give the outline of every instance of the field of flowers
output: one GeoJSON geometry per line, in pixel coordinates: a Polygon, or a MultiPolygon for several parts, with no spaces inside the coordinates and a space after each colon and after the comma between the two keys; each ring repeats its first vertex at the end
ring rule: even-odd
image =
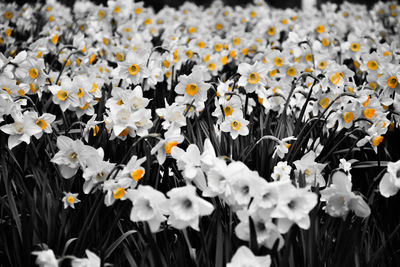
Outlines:
{"type": "Polygon", "coordinates": [[[260,0],[243,7],[228,7],[217,1],[206,8],[187,3],[177,9],[166,7],[156,13],[139,2],[121,0],[108,2],[107,7],[81,1],[69,8],[54,0],[47,0],[45,4],[23,5],[0,3],[0,266],[216,266],[400,266],[400,197],[396,194],[400,188],[400,6],[394,2],[378,3],[368,10],[365,6],[347,3],[340,6],[325,4],[321,8],[302,11],[273,9],[260,0]]]}

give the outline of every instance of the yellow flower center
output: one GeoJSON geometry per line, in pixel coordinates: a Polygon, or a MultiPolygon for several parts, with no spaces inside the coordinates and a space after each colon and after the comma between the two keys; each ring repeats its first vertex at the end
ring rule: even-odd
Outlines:
{"type": "Polygon", "coordinates": [[[66,199],[69,204],[73,204],[75,201],[74,197],[72,196],[68,196],[67,199],[66,199]]]}
{"type": "Polygon", "coordinates": [[[289,76],[293,76],[292,77],[296,75],[297,72],[295,68],[294,67],[290,67],[287,71],[287,75],[289,76]]]}
{"type": "Polygon", "coordinates": [[[378,137],[374,137],[372,140],[372,145],[374,146],[378,146],[383,140],[383,136],[376,136],[378,137]]]}
{"type": "Polygon", "coordinates": [[[197,44],[198,47],[200,48],[204,48],[205,47],[205,43],[201,41],[200,40],[197,44]]]}
{"type": "Polygon", "coordinates": [[[193,52],[191,50],[187,50],[185,53],[186,55],[189,59],[193,56],[193,52]]]}
{"type": "Polygon", "coordinates": [[[233,43],[235,46],[240,44],[241,39],[239,37],[235,37],[234,39],[233,37],[233,43]]]}
{"type": "Polygon", "coordinates": [[[276,75],[277,71],[276,68],[275,70],[269,71],[269,75],[270,77],[274,77],[276,75]]]}
{"type": "Polygon", "coordinates": [[[208,64],[208,70],[213,71],[215,69],[216,65],[215,64],[211,62],[211,63],[208,64]]]}
{"type": "Polygon", "coordinates": [[[56,34],[51,38],[51,42],[54,44],[56,44],[58,42],[58,38],[59,38],[57,34],[56,34]]]}
{"type": "Polygon", "coordinates": [[[117,5],[114,9],[114,13],[119,13],[120,11],[120,7],[118,6],[117,5]]]}
{"type": "Polygon", "coordinates": [[[318,25],[315,30],[316,30],[316,32],[320,34],[324,32],[325,30],[324,26],[322,25],[318,25]]]}
{"type": "Polygon", "coordinates": [[[330,42],[327,38],[323,38],[322,41],[322,45],[325,47],[329,46],[330,42]]]}
{"type": "Polygon", "coordinates": [[[125,59],[123,54],[118,52],[117,54],[116,52],[116,59],[119,61],[124,61],[124,59],[125,59]]]}
{"type": "Polygon", "coordinates": [[[216,44],[215,44],[214,48],[216,52],[217,52],[221,51],[223,47],[222,44],[218,43],[216,44]]]}
{"type": "Polygon", "coordinates": [[[173,142],[167,142],[164,144],[164,148],[167,155],[170,155],[171,153],[171,149],[179,144],[175,141],[171,141],[173,142]]]}
{"type": "Polygon", "coordinates": [[[68,96],[68,92],[64,90],[60,90],[57,92],[57,96],[59,100],[64,101],[66,100],[68,96]]]}
{"type": "Polygon", "coordinates": [[[47,126],[47,125],[46,121],[42,120],[44,119],[40,119],[36,121],[36,125],[39,126],[43,131],[47,126]]]}
{"type": "Polygon", "coordinates": [[[74,163],[75,162],[77,161],[77,154],[74,152],[70,152],[68,156],[69,160],[74,163]]]}
{"type": "Polygon", "coordinates": [[[89,103],[87,101],[84,106],[78,107],[82,110],[84,110],[88,108],[89,107],[89,103]]]}
{"type": "Polygon", "coordinates": [[[196,94],[197,94],[197,93],[199,89],[197,85],[193,83],[186,85],[185,90],[188,95],[193,96],[196,94]]]}
{"type": "Polygon", "coordinates": [[[274,62],[275,66],[280,67],[283,65],[283,59],[280,57],[276,57],[274,60],[274,62]]]}
{"type": "Polygon", "coordinates": [[[224,109],[224,113],[226,117],[232,115],[234,110],[233,109],[231,106],[226,106],[224,109]]]}
{"type": "Polygon", "coordinates": [[[11,19],[13,15],[12,12],[8,11],[7,10],[4,14],[4,17],[9,20],[10,19],[11,19]]]}
{"type": "Polygon", "coordinates": [[[134,64],[132,64],[128,69],[129,74],[133,76],[135,75],[139,72],[140,68],[138,65],[134,64]]]}
{"type": "Polygon", "coordinates": [[[9,28],[5,30],[5,34],[9,37],[10,37],[12,33],[12,29],[10,28],[9,28]]]}
{"type": "Polygon", "coordinates": [[[127,136],[129,133],[129,128],[125,128],[119,135],[119,136],[124,137],[122,136],[127,136]]]}
{"type": "Polygon", "coordinates": [[[260,78],[259,79],[259,74],[255,72],[251,73],[248,76],[248,82],[251,84],[255,84],[259,82],[260,78]]]}
{"type": "Polygon", "coordinates": [[[389,51],[385,51],[384,54],[385,57],[389,55],[391,55],[391,53],[389,51]]]}
{"type": "Polygon", "coordinates": [[[130,173],[132,179],[134,179],[136,181],[140,180],[142,178],[143,174],[144,173],[142,169],[138,169],[130,173]]]}
{"type": "Polygon", "coordinates": [[[305,57],[305,59],[307,62],[311,62],[313,60],[313,56],[311,54],[307,54],[305,57]]]}
{"type": "Polygon", "coordinates": [[[9,95],[11,94],[11,90],[3,86],[2,89],[2,90],[6,91],[9,95]]]}
{"type": "Polygon", "coordinates": [[[367,67],[371,70],[376,70],[378,67],[378,65],[376,61],[372,60],[370,60],[369,62],[368,60],[367,67]]]}
{"type": "Polygon", "coordinates": [[[89,58],[89,63],[90,65],[93,64],[94,60],[95,60],[97,55],[96,54],[92,54],[89,58]]]}
{"type": "Polygon", "coordinates": [[[29,70],[29,74],[30,78],[35,79],[38,77],[38,73],[39,74],[37,69],[36,68],[32,68],[29,70]]]}
{"type": "Polygon", "coordinates": [[[190,34],[194,33],[197,29],[196,27],[189,27],[188,30],[189,35],[190,34]]]}
{"type": "Polygon", "coordinates": [[[371,119],[375,114],[375,109],[372,108],[368,108],[364,110],[363,112],[364,116],[368,119],[371,119]]]}
{"type": "Polygon", "coordinates": [[[397,87],[398,83],[398,81],[396,77],[392,76],[387,80],[387,85],[391,88],[393,89],[397,87]]]}
{"type": "Polygon", "coordinates": [[[347,112],[343,114],[343,118],[346,123],[350,123],[354,118],[354,114],[351,112],[347,112]]]}
{"type": "Polygon", "coordinates": [[[273,36],[275,33],[275,27],[272,26],[268,28],[267,33],[268,35],[273,36]]]}
{"type": "Polygon", "coordinates": [[[220,58],[220,61],[222,65],[226,65],[228,59],[227,56],[224,56],[220,58]]]}
{"type": "Polygon", "coordinates": [[[105,16],[105,12],[103,10],[99,10],[98,13],[99,18],[104,18],[105,16]]]}
{"type": "Polygon", "coordinates": [[[217,23],[215,26],[215,27],[217,30],[221,30],[223,27],[221,23],[217,23]]]}
{"type": "Polygon", "coordinates": [[[118,188],[114,191],[113,196],[116,199],[121,199],[125,194],[125,189],[121,187],[119,188],[118,188]]]}
{"type": "Polygon", "coordinates": [[[326,98],[321,99],[319,102],[320,106],[324,109],[328,107],[326,106],[328,106],[330,101],[329,98],[326,97],[326,98]]]}
{"type": "Polygon", "coordinates": [[[98,127],[97,125],[91,128],[93,131],[93,136],[96,136],[98,134],[100,127],[99,129],[99,125],[98,127]]]}
{"type": "Polygon", "coordinates": [[[335,73],[331,75],[330,80],[332,84],[337,85],[340,81],[341,78],[340,73],[336,72],[335,73]]]}
{"type": "Polygon", "coordinates": [[[319,61],[318,68],[322,70],[323,69],[325,69],[327,65],[326,61],[321,61],[320,63],[319,61]]]}
{"type": "Polygon", "coordinates": [[[350,47],[350,49],[354,52],[355,52],[359,51],[360,47],[361,46],[357,43],[352,43],[350,47]]]}
{"type": "Polygon", "coordinates": [[[240,129],[241,125],[241,123],[235,120],[236,121],[232,121],[231,124],[231,126],[233,130],[238,131],[240,129]]]}
{"type": "Polygon", "coordinates": [[[84,92],[81,87],[80,89],[79,87],[78,92],[77,94],[78,98],[82,98],[84,94],[84,92]]]}

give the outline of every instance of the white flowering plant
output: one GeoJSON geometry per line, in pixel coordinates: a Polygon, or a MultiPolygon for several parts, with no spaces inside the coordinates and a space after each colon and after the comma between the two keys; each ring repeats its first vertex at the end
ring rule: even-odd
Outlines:
{"type": "Polygon", "coordinates": [[[400,6],[393,1],[378,2],[371,7],[345,2],[341,5],[330,3],[304,10],[276,9],[259,0],[240,6],[233,7],[216,0],[207,8],[188,2],[177,8],[165,7],[158,11],[132,0],[108,0],[106,6],[80,0],[69,6],[54,0],[43,0],[33,4],[0,3],[0,265],[11,266],[214,266],[394,266],[400,262],[397,245],[400,241],[400,214],[396,211],[399,199],[400,177],[399,129],[400,125],[400,6]]]}

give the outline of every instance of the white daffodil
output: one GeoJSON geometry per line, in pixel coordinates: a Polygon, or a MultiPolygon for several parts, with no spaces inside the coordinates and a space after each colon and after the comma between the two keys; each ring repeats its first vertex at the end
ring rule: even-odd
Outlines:
{"type": "Polygon", "coordinates": [[[139,185],[138,189],[128,189],[127,193],[127,197],[131,200],[133,206],[130,215],[130,219],[134,222],[144,221],[148,223],[152,232],[155,232],[159,230],[161,222],[166,221],[166,216],[162,215],[167,213],[165,207],[167,200],[163,193],[156,190],[151,186],[147,186],[139,185]]]}
{"type": "Polygon", "coordinates": [[[122,102],[131,107],[132,112],[133,112],[146,107],[149,103],[149,99],[143,97],[143,92],[142,88],[139,85],[134,88],[134,90],[128,90],[124,91],[122,98],[122,102]]]}
{"type": "Polygon", "coordinates": [[[169,105],[165,99],[165,108],[160,108],[156,109],[156,112],[158,116],[164,120],[162,123],[163,129],[167,129],[171,127],[172,126],[179,127],[186,126],[186,118],[184,115],[186,107],[185,105],[181,105],[175,102],[173,104],[169,105]]]}
{"type": "Polygon", "coordinates": [[[197,196],[195,187],[191,185],[171,189],[167,194],[168,198],[169,196],[168,205],[169,212],[168,224],[178,229],[183,229],[189,226],[198,231],[199,231],[199,216],[205,216],[210,215],[214,209],[213,205],[201,198],[197,196]]]}
{"type": "Polygon", "coordinates": [[[72,109],[78,107],[79,105],[79,98],[78,96],[79,92],[77,86],[76,88],[70,78],[65,76],[61,80],[61,85],[52,85],[48,87],[51,92],[53,95],[53,102],[58,105],[59,105],[62,111],[64,112],[68,109],[72,109]]]}
{"type": "Polygon", "coordinates": [[[277,228],[277,226],[272,222],[272,218],[270,216],[272,209],[261,209],[259,208],[250,212],[247,210],[241,210],[236,213],[239,217],[240,223],[236,226],[235,231],[236,236],[242,240],[249,241],[250,239],[250,234],[249,217],[251,217],[253,221],[256,233],[257,239],[257,243],[270,249],[272,249],[276,242],[279,241],[278,250],[283,247],[283,239],[277,228]]]}
{"type": "Polygon", "coordinates": [[[39,135],[42,131],[42,129],[36,125],[34,120],[29,116],[29,112],[25,112],[24,114],[17,113],[13,114],[14,123],[4,125],[0,127],[0,130],[9,135],[8,140],[8,145],[9,149],[13,148],[22,142],[29,144],[30,142],[30,137],[33,135],[39,135]]]}
{"type": "Polygon", "coordinates": [[[79,140],[73,140],[68,137],[64,136],[59,136],[57,139],[57,146],[60,150],[54,156],[51,161],[59,166],[60,172],[64,178],[68,179],[74,176],[79,168],[82,164],[82,159],[79,157],[83,154],[84,144],[79,140]]]}
{"type": "Polygon", "coordinates": [[[36,256],[37,256],[35,263],[40,267],[58,267],[58,260],[57,260],[53,251],[54,250],[48,249],[47,250],[39,251],[35,251],[31,253],[36,256]]]}
{"type": "Polygon", "coordinates": [[[321,173],[321,171],[325,168],[326,164],[323,164],[315,162],[315,160],[316,156],[314,151],[309,151],[308,153],[304,155],[301,159],[293,162],[293,163],[296,167],[296,169],[305,175],[305,180],[307,185],[323,187],[326,183],[321,173]]]}
{"type": "Polygon", "coordinates": [[[171,155],[171,150],[173,147],[178,145],[178,144],[183,142],[184,138],[181,134],[181,129],[178,127],[171,126],[168,130],[164,135],[165,139],[159,142],[152,148],[151,153],[152,154],[156,154],[157,159],[159,163],[159,164],[163,164],[165,161],[166,157],[171,155]]]}
{"type": "Polygon", "coordinates": [[[264,181],[255,171],[251,171],[245,164],[239,161],[229,163],[227,170],[224,175],[226,178],[228,184],[228,188],[225,192],[225,199],[229,205],[233,206],[238,208],[247,206],[250,202],[251,198],[255,195],[258,188],[264,181]]]}
{"type": "Polygon", "coordinates": [[[381,180],[379,186],[379,190],[382,196],[386,197],[386,198],[390,197],[394,195],[399,191],[400,187],[400,161],[396,161],[398,162],[389,162],[387,166],[387,171],[381,180]]]}
{"type": "Polygon", "coordinates": [[[241,246],[235,253],[232,258],[230,262],[229,263],[228,262],[226,267],[241,267],[245,266],[260,267],[269,267],[271,264],[271,259],[269,255],[263,256],[255,256],[250,249],[245,246],[241,246]]]}
{"type": "Polygon", "coordinates": [[[138,54],[138,53],[131,52],[127,54],[125,61],[119,63],[119,78],[125,78],[129,79],[132,83],[136,85],[140,84],[143,80],[143,79],[148,77],[150,76],[150,72],[146,65],[147,59],[147,58],[143,56],[138,54]]]}
{"type": "Polygon", "coordinates": [[[183,171],[182,173],[185,178],[190,181],[193,181],[198,188],[203,192],[206,188],[206,182],[204,174],[201,168],[201,162],[200,151],[196,145],[190,144],[187,149],[186,152],[182,149],[176,146],[171,149],[171,156],[177,160],[177,165],[179,170],[183,171]]]}
{"type": "MultiPolygon", "coordinates": [[[[85,194],[89,194],[96,185],[104,182],[105,180],[114,168],[116,163],[112,163],[104,161],[102,159],[104,155],[100,155],[100,157],[93,157],[89,162],[88,160],[88,165],[83,171],[83,175],[82,175],[85,180],[83,187],[83,191],[85,194]]],[[[97,149],[102,151],[98,153],[104,153],[101,148],[97,149]]]]}
{"type": "Polygon", "coordinates": [[[87,258],[76,258],[74,257],[71,262],[71,266],[74,267],[100,267],[101,265],[101,259],[94,253],[87,249],[85,251],[87,258]]]}
{"type": "Polygon", "coordinates": [[[274,168],[273,172],[270,177],[276,181],[285,181],[290,180],[290,174],[292,169],[291,166],[287,165],[287,161],[283,162],[281,161],[277,163],[277,164],[274,168]]]}
{"type": "Polygon", "coordinates": [[[271,214],[271,217],[279,219],[277,225],[280,233],[286,233],[293,224],[297,224],[300,228],[304,229],[308,229],[310,225],[309,213],[314,207],[317,203],[317,194],[310,192],[305,188],[297,188],[288,181],[280,184],[279,191],[279,197],[278,202],[271,214]]]}
{"type": "Polygon", "coordinates": [[[289,137],[283,138],[282,140],[278,140],[278,144],[275,148],[275,150],[273,156],[274,158],[276,154],[278,157],[282,159],[288,152],[291,145],[289,142],[290,141],[295,140],[297,139],[293,136],[291,136],[289,137]]]}
{"type": "Polygon", "coordinates": [[[211,85],[204,82],[201,72],[193,72],[189,75],[183,75],[179,76],[179,82],[174,89],[177,94],[183,95],[183,103],[187,104],[191,104],[196,107],[204,105],[204,103],[207,99],[207,92],[211,85]]]}
{"type": "Polygon", "coordinates": [[[238,85],[244,87],[246,91],[246,93],[251,93],[264,88],[267,84],[266,75],[267,77],[267,70],[264,64],[262,64],[258,62],[257,62],[252,65],[251,65],[247,63],[240,63],[238,67],[238,72],[241,76],[238,82],[238,85]]]}
{"type": "Polygon", "coordinates": [[[246,120],[245,120],[241,111],[236,111],[238,112],[234,112],[231,116],[225,117],[224,121],[221,125],[221,131],[230,133],[232,139],[236,139],[239,135],[245,136],[249,134],[249,130],[247,126],[250,123],[246,120]]]}
{"type": "Polygon", "coordinates": [[[64,209],[69,208],[67,207],[75,208],[75,204],[80,202],[81,201],[77,198],[78,194],[79,193],[73,193],[67,192],[69,193],[64,192],[64,197],[62,199],[64,205],[64,209]]]}
{"type": "Polygon", "coordinates": [[[351,191],[352,185],[350,178],[344,173],[340,171],[336,171],[332,177],[332,182],[330,186],[325,189],[321,191],[321,200],[326,202],[326,207],[324,207],[325,211],[330,215],[334,217],[341,217],[346,216],[349,210],[353,210],[357,216],[365,218],[370,215],[370,209],[366,203],[361,196],[357,195],[351,191]]]}

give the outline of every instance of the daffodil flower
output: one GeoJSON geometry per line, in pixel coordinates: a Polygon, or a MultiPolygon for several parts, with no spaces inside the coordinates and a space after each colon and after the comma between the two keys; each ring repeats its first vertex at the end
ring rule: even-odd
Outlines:
{"type": "Polygon", "coordinates": [[[140,222],[138,221],[148,222],[149,225],[152,232],[156,232],[160,229],[160,224],[167,219],[163,214],[167,213],[166,207],[167,199],[164,194],[156,190],[152,186],[147,186],[139,185],[138,189],[128,189],[127,195],[133,206],[130,215],[130,219],[134,222],[140,222]]]}

